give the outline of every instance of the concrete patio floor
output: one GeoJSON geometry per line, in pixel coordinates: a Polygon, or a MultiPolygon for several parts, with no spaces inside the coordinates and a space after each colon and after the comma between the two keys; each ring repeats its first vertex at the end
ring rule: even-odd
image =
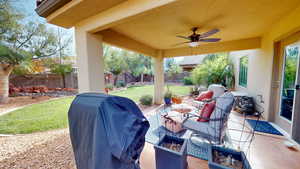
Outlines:
{"type": "MultiPolygon", "coordinates": [[[[288,169],[298,169],[299,167],[300,154],[299,147],[295,150],[291,150],[284,145],[285,140],[289,140],[284,136],[280,136],[268,134],[260,133],[256,133],[253,141],[248,152],[247,157],[251,165],[252,169],[288,169]]],[[[141,159],[141,167],[144,169],[155,169],[155,158],[154,149],[152,145],[147,143],[142,154],[141,159]]],[[[188,159],[189,169],[208,169],[208,161],[203,160],[199,159],[189,156],[188,159]]],[[[232,112],[230,118],[228,126],[232,129],[232,128],[236,128],[232,121],[242,121],[243,118],[236,112],[232,112]]]]}
{"type": "MultiPolygon", "coordinates": [[[[0,147],[2,152],[15,148],[16,153],[9,152],[7,153],[0,153],[0,169],[27,168],[35,169],[46,168],[68,168],[72,169],[75,168],[73,155],[70,142],[68,129],[62,129],[60,130],[22,135],[6,137],[0,137],[0,147]],[[13,145],[8,145],[7,143],[14,140],[13,145]],[[35,142],[28,138],[36,138],[35,142]],[[20,143],[25,149],[20,149],[20,143]],[[6,142],[7,149],[3,148],[6,142]],[[47,137],[47,139],[40,139],[47,137]],[[25,142],[29,139],[28,143],[25,142]]],[[[253,169],[280,169],[284,168],[295,169],[299,168],[300,153],[299,150],[289,150],[283,143],[288,139],[283,136],[279,136],[267,134],[256,133],[249,152],[247,156],[251,164],[253,169]]],[[[141,169],[155,169],[155,156],[153,146],[147,142],[141,156],[141,169]]],[[[203,160],[192,157],[188,157],[189,169],[208,169],[208,162],[203,160]]],[[[229,126],[235,126],[230,124],[234,120],[242,120],[242,117],[237,113],[233,112],[230,117],[229,126]]],[[[155,113],[156,106],[151,106],[153,107],[144,110],[145,115],[148,116],[155,113]]]]}

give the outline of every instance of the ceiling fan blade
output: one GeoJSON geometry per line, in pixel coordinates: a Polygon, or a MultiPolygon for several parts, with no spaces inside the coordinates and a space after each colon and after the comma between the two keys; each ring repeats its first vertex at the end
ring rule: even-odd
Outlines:
{"type": "Polygon", "coordinates": [[[217,42],[221,40],[220,38],[208,38],[206,39],[199,39],[199,41],[204,42],[217,42]]]}
{"type": "Polygon", "coordinates": [[[186,39],[189,40],[190,40],[190,37],[188,37],[179,35],[175,37],[186,39]]]}
{"type": "Polygon", "coordinates": [[[205,33],[201,34],[200,33],[200,38],[204,38],[212,35],[220,31],[218,30],[220,29],[213,29],[205,33]]]}
{"type": "Polygon", "coordinates": [[[172,45],[172,46],[176,46],[188,43],[190,43],[190,41],[185,41],[187,42],[183,42],[172,45]]]}

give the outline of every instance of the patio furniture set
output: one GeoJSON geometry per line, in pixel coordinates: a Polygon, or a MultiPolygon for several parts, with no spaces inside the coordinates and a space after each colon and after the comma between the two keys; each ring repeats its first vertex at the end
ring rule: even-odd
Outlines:
{"type": "MultiPolygon", "coordinates": [[[[226,142],[227,125],[229,116],[235,102],[234,95],[230,92],[226,91],[226,88],[220,85],[210,85],[207,91],[201,93],[196,97],[191,105],[185,103],[181,104],[166,105],[161,109],[157,113],[158,118],[161,118],[161,125],[165,127],[168,132],[161,134],[160,138],[157,144],[154,145],[156,156],[156,169],[187,169],[187,153],[188,141],[195,146],[204,142],[209,144],[208,153],[209,169],[218,169],[223,168],[228,169],[232,168],[247,169],[251,168],[244,152],[235,150],[229,147],[226,142]],[[188,138],[180,138],[177,133],[181,132],[188,129],[191,133],[188,138]],[[178,147],[175,149],[171,147],[178,147]],[[172,160],[171,163],[168,161],[172,160]]],[[[242,127],[244,130],[244,123],[242,127]]]]}
{"type": "Polygon", "coordinates": [[[142,151],[146,141],[154,145],[155,153],[156,169],[185,169],[188,167],[187,160],[187,155],[189,155],[209,161],[209,168],[214,169],[218,169],[243,168],[247,169],[251,168],[244,153],[230,148],[226,131],[228,119],[234,102],[234,96],[223,87],[218,85],[209,86],[209,90],[200,94],[192,104],[181,103],[181,101],[173,99],[176,104],[162,106],[153,117],[146,118],[138,107],[132,100],[122,97],[96,93],[88,93],[77,95],[72,104],[69,111],[69,120],[70,136],[75,157],[76,165],[78,169],[97,169],[100,165],[102,168],[119,169],[140,169],[139,160],[142,151]],[[161,124],[156,124],[156,119],[161,124]]]}

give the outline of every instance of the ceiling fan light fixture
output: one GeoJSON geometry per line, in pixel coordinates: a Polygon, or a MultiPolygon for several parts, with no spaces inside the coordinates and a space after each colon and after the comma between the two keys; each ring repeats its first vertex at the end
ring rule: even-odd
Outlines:
{"type": "Polygon", "coordinates": [[[197,42],[190,42],[189,45],[191,47],[196,47],[200,44],[197,42]]]}

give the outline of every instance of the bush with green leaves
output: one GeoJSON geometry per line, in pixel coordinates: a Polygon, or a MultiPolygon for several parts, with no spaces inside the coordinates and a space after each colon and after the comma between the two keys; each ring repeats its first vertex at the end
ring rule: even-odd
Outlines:
{"type": "Polygon", "coordinates": [[[153,96],[151,95],[144,95],[142,96],[141,96],[140,100],[139,100],[142,105],[151,106],[153,102],[153,96]]]}
{"type": "Polygon", "coordinates": [[[72,72],[72,65],[70,64],[54,64],[50,67],[50,71],[55,74],[60,75],[62,76],[63,82],[63,86],[65,89],[66,85],[65,76],[70,73],[72,72]]]}
{"type": "Polygon", "coordinates": [[[124,87],[126,86],[124,81],[117,81],[116,86],[117,88],[124,87]]]}
{"type": "Polygon", "coordinates": [[[226,87],[233,88],[234,86],[234,69],[228,54],[226,53],[219,53],[221,54],[213,55],[207,55],[202,64],[200,64],[192,71],[191,76],[193,83],[197,85],[203,85],[208,86],[211,84],[222,84],[226,86],[226,87]]]}
{"type": "Polygon", "coordinates": [[[190,88],[190,96],[198,96],[199,94],[199,92],[198,87],[194,86],[190,88]]]}
{"type": "Polygon", "coordinates": [[[193,85],[193,82],[191,77],[184,77],[183,81],[184,85],[193,85]]]}
{"type": "Polygon", "coordinates": [[[173,94],[172,93],[172,92],[168,90],[164,95],[164,98],[171,98],[173,94]]]}
{"type": "Polygon", "coordinates": [[[112,90],[113,90],[113,85],[111,84],[107,84],[106,87],[107,89],[112,90]]]}

